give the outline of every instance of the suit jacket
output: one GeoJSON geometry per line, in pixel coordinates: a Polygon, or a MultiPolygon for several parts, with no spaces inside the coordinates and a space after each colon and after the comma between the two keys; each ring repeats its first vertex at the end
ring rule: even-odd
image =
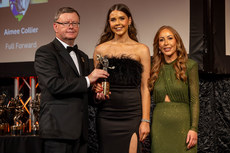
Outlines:
{"type": "Polygon", "coordinates": [[[83,138],[87,141],[87,137],[88,107],[88,92],[87,83],[85,77],[91,72],[90,68],[88,56],[79,49],[77,54],[78,58],[81,75],[80,76],[75,65],[72,59],[67,51],[61,43],[55,38],[52,42],[39,48],[36,52],[35,57],[35,70],[38,77],[39,82],[39,86],[41,90],[40,118],[39,122],[40,128],[40,136],[43,138],[72,139],[78,139],[83,133],[83,138]]]}

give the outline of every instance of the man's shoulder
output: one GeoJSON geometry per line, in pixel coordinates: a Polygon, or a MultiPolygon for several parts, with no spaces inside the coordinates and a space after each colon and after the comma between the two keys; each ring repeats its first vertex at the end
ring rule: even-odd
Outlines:
{"type": "Polygon", "coordinates": [[[87,58],[88,58],[88,55],[83,51],[79,49],[78,48],[78,52],[83,56],[87,58]]]}
{"type": "Polygon", "coordinates": [[[54,48],[56,44],[56,41],[54,40],[44,45],[42,45],[37,49],[42,48],[54,48]]]}
{"type": "Polygon", "coordinates": [[[41,50],[49,48],[53,48],[54,47],[51,41],[50,43],[43,45],[38,48],[38,50],[41,50]]]}
{"type": "Polygon", "coordinates": [[[47,44],[43,45],[38,48],[36,52],[42,52],[47,51],[51,52],[54,51],[54,52],[59,48],[61,47],[58,47],[62,45],[60,44],[58,44],[57,40],[54,39],[54,40],[47,44]]]}

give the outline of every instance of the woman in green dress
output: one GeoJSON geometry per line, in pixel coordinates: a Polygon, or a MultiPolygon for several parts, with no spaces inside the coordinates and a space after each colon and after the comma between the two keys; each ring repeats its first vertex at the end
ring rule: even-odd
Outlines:
{"type": "Polygon", "coordinates": [[[154,52],[151,71],[151,76],[149,82],[150,89],[153,91],[153,95],[156,106],[153,112],[151,131],[151,136],[152,140],[151,149],[152,153],[197,153],[197,135],[199,115],[199,88],[198,65],[195,61],[189,59],[181,38],[176,30],[169,26],[162,26],[157,32],[154,41],[154,52]]]}

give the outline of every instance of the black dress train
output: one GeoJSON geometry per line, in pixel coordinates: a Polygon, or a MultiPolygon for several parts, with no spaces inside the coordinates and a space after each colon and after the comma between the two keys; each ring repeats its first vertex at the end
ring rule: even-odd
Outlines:
{"type": "Polygon", "coordinates": [[[110,83],[110,90],[111,92],[110,99],[102,102],[98,107],[97,122],[97,129],[99,140],[99,153],[128,153],[129,149],[130,141],[133,134],[136,133],[138,137],[138,149],[137,153],[141,153],[141,148],[139,140],[139,127],[141,119],[142,114],[141,95],[140,88],[142,69],[142,65],[137,61],[127,57],[122,57],[118,58],[112,57],[114,58],[109,58],[109,66],[115,66],[115,68],[108,71],[110,75],[108,79],[110,83]]]}

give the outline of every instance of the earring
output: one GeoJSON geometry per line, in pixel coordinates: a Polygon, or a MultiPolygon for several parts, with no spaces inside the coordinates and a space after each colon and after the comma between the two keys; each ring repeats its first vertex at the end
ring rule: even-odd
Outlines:
{"type": "Polygon", "coordinates": [[[160,49],[158,53],[161,54],[161,50],[160,49]]]}

